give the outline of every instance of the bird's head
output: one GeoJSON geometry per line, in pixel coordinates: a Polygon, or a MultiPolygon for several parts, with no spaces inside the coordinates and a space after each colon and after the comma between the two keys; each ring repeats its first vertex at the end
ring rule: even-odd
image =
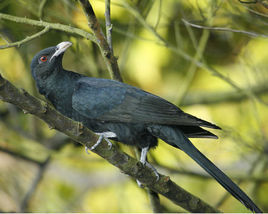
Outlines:
{"type": "Polygon", "coordinates": [[[31,63],[31,68],[32,74],[34,78],[35,79],[42,76],[47,76],[55,70],[61,69],[62,67],[62,58],[64,53],[72,44],[71,42],[65,41],[66,42],[62,42],[55,46],[44,49],[35,55],[31,63]]]}

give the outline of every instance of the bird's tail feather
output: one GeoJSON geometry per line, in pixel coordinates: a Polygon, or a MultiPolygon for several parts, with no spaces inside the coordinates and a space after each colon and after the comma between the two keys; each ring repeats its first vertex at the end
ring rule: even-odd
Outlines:
{"type": "Polygon", "coordinates": [[[160,138],[166,142],[171,145],[179,148],[182,150],[194,160],[205,170],[213,177],[231,194],[236,198],[249,209],[254,212],[258,213],[262,212],[246,194],[226,175],[208,159],[202,154],[180,130],[167,126],[155,125],[148,128],[149,131],[155,136],[160,138]]]}

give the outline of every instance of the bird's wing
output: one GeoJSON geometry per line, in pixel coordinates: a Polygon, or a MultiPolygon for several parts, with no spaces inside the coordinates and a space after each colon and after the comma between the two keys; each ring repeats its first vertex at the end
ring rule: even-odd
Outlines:
{"type": "Polygon", "coordinates": [[[120,82],[105,79],[83,78],[77,82],[72,99],[72,104],[74,109],[84,116],[92,119],[96,119],[104,121],[134,123],[159,124],[189,126],[202,126],[212,128],[220,128],[215,125],[195,117],[184,112],[171,103],[159,97],[139,89],[120,82]]]}

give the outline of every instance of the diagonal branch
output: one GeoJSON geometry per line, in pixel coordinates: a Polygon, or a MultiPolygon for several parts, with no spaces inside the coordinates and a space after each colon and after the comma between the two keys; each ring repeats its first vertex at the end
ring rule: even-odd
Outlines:
{"type": "Polygon", "coordinates": [[[117,80],[122,82],[122,78],[120,74],[119,68],[117,63],[117,59],[113,54],[106,39],[98,21],[93,9],[89,1],[87,0],[79,0],[80,3],[82,7],[88,21],[89,28],[93,31],[93,33],[96,38],[96,40],[106,64],[112,78],[113,79],[117,80]]]}
{"type": "Polygon", "coordinates": [[[240,3],[245,4],[257,4],[258,3],[267,9],[268,9],[268,4],[264,2],[266,1],[264,0],[260,0],[246,1],[239,0],[240,3]]]}
{"type": "Polygon", "coordinates": [[[40,164],[37,172],[29,190],[27,192],[22,201],[20,205],[20,212],[27,212],[27,209],[29,205],[31,199],[34,193],[41,181],[44,176],[45,173],[48,166],[51,161],[51,155],[49,155],[49,156],[45,161],[40,164]]]}
{"type": "MultiPolygon", "coordinates": [[[[209,205],[178,186],[167,176],[161,175],[158,181],[156,181],[156,177],[150,168],[145,166],[135,159],[123,152],[119,150],[114,146],[110,149],[106,142],[102,141],[100,145],[94,150],[94,152],[105,159],[113,165],[120,169],[124,173],[129,175],[140,181],[150,189],[166,197],[178,205],[191,212],[219,212],[209,205]]],[[[92,147],[98,138],[99,137],[81,124],[63,116],[48,104],[30,95],[24,90],[20,90],[18,89],[0,75],[0,100],[11,103],[24,110],[25,113],[29,113],[34,115],[46,122],[49,126],[54,128],[59,131],[64,133],[74,140],[88,147],[92,147]]]]}
{"type": "Polygon", "coordinates": [[[256,33],[254,32],[250,32],[248,31],[235,29],[222,27],[212,27],[200,25],[195,24],[188,21],[184,19],[182,19],[183,22],[188,25],[196,28],[203,29],[219,31],[225,31],[229,32],[240,33],[245,34],[252,37],[262,37],[267,38],[268,36],[268,35],[256,33]]]}
{"type": "Polygon", "coordinates": [[[52,23],[43,21],[39,21],[22,17],[15,16],[2,13],[0,13],[0,20],[6,20],[18,23],[27,24],[34,26],[43,27],[49,27],[49,29],[53,30],[57,30],[68,33],[69,34],[78,35],[82,37],[90,40],[96,43],[96,38],[91,34],[85,31],[78,28],[72,27],[67,25],[56,23],[52,23]]]}
{"type": "Polygon", "coordinates": [[[33,40],[34,39],[41,36],[49,31],[50,27],[48,26],[46,26],[43,30],[37,33],[27,37],[19,41],[13,43],[9,43],[5,45],[1,45],[0,48],[1,49],[3,49],[13,47],[19,47],[25,43],[26,43],[33,40]]]}

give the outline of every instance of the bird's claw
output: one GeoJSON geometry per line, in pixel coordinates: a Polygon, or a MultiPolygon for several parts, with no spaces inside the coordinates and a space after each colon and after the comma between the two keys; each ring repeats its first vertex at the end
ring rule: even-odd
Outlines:
{"type": "Polygon", "coordinates": [[[104,133],[95,133],[100,136],[99,137],[97,141],[94,145],[89,148],[86,145],[85,149],[87,154],[90,154],[88,150],[92,150],[91,151],[95,149],[101,142],[103,139],[108,143],[109,151],[112,147],[112,144],[108,138],[109,137],[115,137],[115,134],[111,132],[106,132],[104,133]]]}
{"type": "Polygon", "coordinates": [[[103,135],[100,135],[97,141],[90,149],[91,151],[95,149],[101,142],[104,137],[103,135]]]}
{"type": "Polygon", "coordinates": [[[110,150],[111,149],[113,144],[108,140],[110,139],[104,138],[108,144],[108,150],[110,150]]]}
{"type": "MultiPolygon", "coordinates": [[[[158,181],[160,177],[156,169],[150,164],[146,161],[147,151],[148,153],[149,147],[145,147],[143,148],[142,149],[141,154],[140,161],[143,165],[148,167],[152,170],[156,177],[157,177],[156,182],[158,181]]],[[[137,183],[139,187],[143,188],[145,186],[138,180],[136,180],[137,183]]]]}
{"type": "Polygon", "coordinates": [[[137,178],[136,181],[138,185],[140,188],[144,188],[144,186],[137,178]]]}
{"type": "MultiPolygon", "coordinates": [[[[146,161],[143,163],[142,162],[143,165],[149,167],[153,172],[157,178],[156,179],[156,183],[160,178],[160,177],[157,171],[151,164],[146,161]]],[[[137,178],[136,181],[138,185],[140,188],[144,188],[144,186],[137,178]]]]}
{"type": "Polygon", "coordinates": [[[156,181],[158,181],[160,177],[157,171],[151,164],[146,161],[144,165],[148,166],[151,170],[152,169],[153,172],[157,178],[156,181]]]}

